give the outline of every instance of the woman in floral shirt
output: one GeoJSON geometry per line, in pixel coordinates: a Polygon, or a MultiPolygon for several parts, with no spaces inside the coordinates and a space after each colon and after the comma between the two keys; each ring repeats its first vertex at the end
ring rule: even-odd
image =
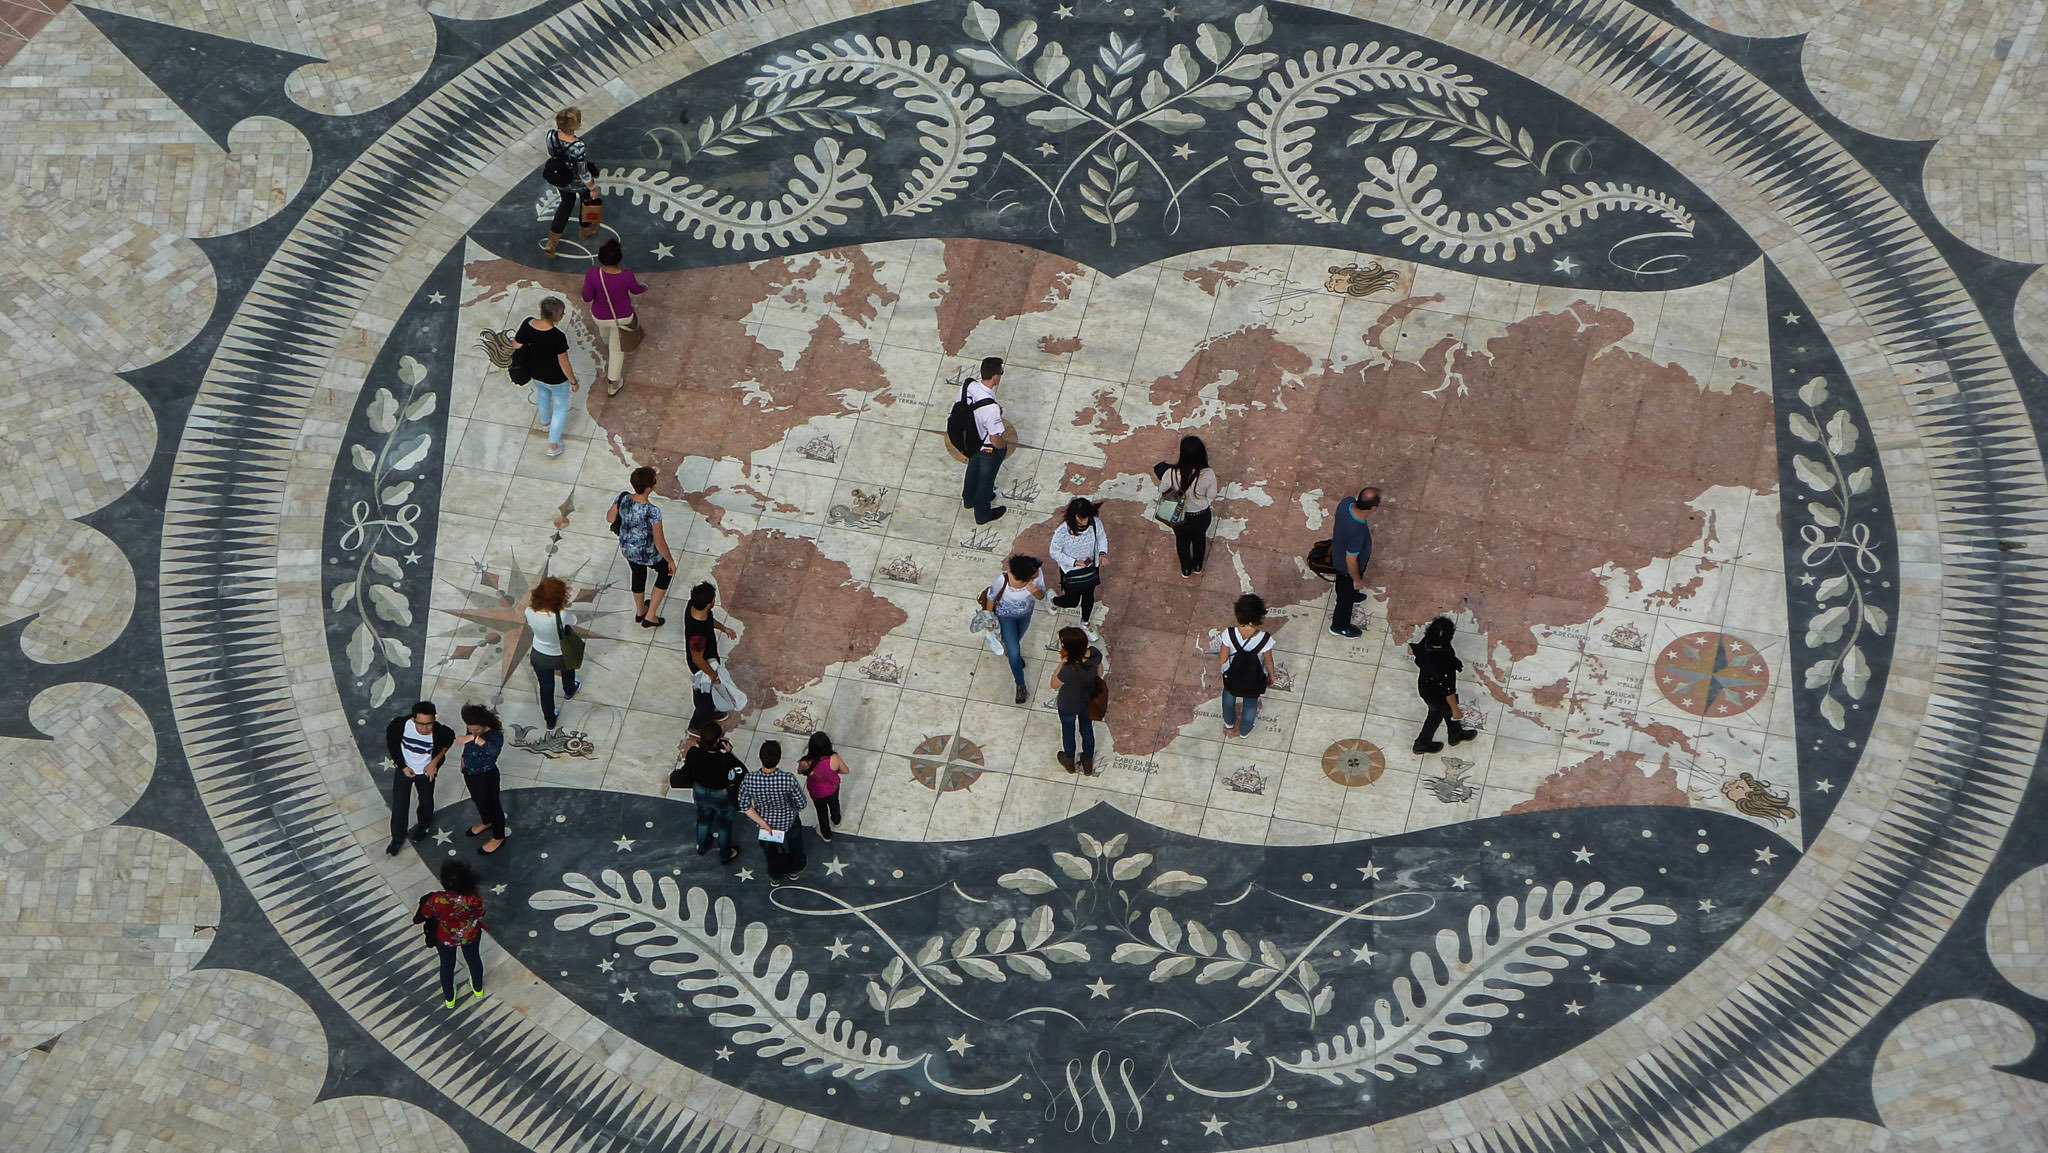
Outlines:
{"type": "Polygon", "coordinates": [[[433,937],[439,955],[441,986],[445,1005],[451,1009],[457,1004],[454,983],[456,951],[460,949],[468,965],[472,994],[479,998],[485,995],[480,950],[481,933],[486,929],[484,903],[478,891],[478,882],[473,870],[458,860],[444,863],[440,875],[443,888],[422,898],[414,922],[432,921],[433,937]]]}

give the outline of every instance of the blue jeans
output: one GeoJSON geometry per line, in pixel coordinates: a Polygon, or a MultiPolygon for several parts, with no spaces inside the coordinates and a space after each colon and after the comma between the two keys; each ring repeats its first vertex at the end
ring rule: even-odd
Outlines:
{"type": "Polygon", "coordinates": [[[532,383],[535,393],[535,401],[540,419],[546,428],[548,445],[553,446],[561,444],[562,435],[570,403],[570,387],[567,381],[551,384],[535,379],[532,383]]]}
{"type": "Polygon", "coordinates": [[[998,470],[1007,453],[1006,448],[992,451],[975,453],[969,456],[963,482],[962,503],[973,510],[977,524],[984,523],[989,519],[995,495],[998,470]]]}
{"type": "Polygon", "coordinates": [[[1060,711],[1059,715],[1062,727],[1062,737],[1063,751],[1070,757],[1076,753],[1076,731],[1078,726],[1081,756],[1092,758],[1095,753],[1095,735],[1092,721],[1085,709],[1079,712],[1060,711]]]}
{"type": "Polygon", "coordinates": [[[1226,726],[1235,728],[1241,736],[1249,736],[1255,727],[1259,708],[1259,698],[1255,696],[1240,698],[1233,696],[1227,689],[1221,693],[1221,703],[1223,722],[1226,726]]]}
{"type": "Polygon", "coordinates": [[[1023,650],[1022,646],[1023,638],[1032,618],[1031,612],[1018,617],[997,617],[1002,643],[1007,656],[1015,684],[1020,687],[1025,686],[1023,650]]]}
{"type": "Polygon", "coordinates": [[[724,790],[693,786],[693,800],[696,812],[696,844],[701,849],[710,845],[715,835],[717,846],[721,854],[731,851],[734,808],[730,795],[724,790]]]}

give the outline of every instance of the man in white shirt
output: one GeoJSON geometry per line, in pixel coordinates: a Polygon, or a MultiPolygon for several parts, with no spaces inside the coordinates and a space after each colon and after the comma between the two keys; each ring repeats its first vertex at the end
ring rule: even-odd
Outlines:
{"type": "Polygon", "coordinates": [[[451,726],[437,722],[435,704],[420,700],[407,715],[394,718],[386,728],[387,751],[395,770],[392,788],[391,838],[386,855],[397,855],[408,837],[415,843],[429,834],[434,810],[434,780],[455,738],[451,726]],[[408,831],[406,824],[408,800],[417,793],[418,823],[408,831]]]}
{"type": "Polygon", "coordinates": [[[980,381],[968,385],[965,396],[972,409],[981,448],[969,455],[963,484],[962,507],[973,509],[976,524],[986,524],[1001,518],[1007,511],[1005,507],[991,507],[995,497],[997,473],[1007,451],[1002,410],[994,395],[1004,370],[1004,361],[998,357],[987,357],[980,363],[980,381]]]}

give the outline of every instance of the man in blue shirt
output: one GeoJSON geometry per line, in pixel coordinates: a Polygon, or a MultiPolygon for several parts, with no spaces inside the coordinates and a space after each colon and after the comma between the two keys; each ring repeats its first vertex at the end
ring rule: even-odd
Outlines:
{"type": "Polygon", "coordinates": [[[1367,518],[1381,503],[1380,489],[1366,486],[1354,497],[1341,502],[1335,514],[1332,543],[1332,559],[1338,567],[1335,604],[1329,630],[1331,634],[1351,638],[1362,636],[1362,630],[1352,624],[1353,606],[1364,598],[1359,590],[1363,583],[1363,571],[1371,556],[1372,540],[1367,518]]]}

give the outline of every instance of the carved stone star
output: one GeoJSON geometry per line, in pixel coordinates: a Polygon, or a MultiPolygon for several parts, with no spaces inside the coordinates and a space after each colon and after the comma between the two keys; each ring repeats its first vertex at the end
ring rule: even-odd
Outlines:
{"type": "Polygon", "coordinates": [[[1178,8],[1173,6],[1161,8],[1162,18],[1170,22],[1177,20],[1179,15],[1178,8]]]}
{"type": "Polygon", "coordinates": [[[1058,152],[1057,147],[1048,141],[1042,143],[1036,147],[1036,151],[1042,156],[1049,157],[1057,156],[1058,152]]]}
{"type": "Polygon", "coordinates": [[[1483,1068],[1483,1060],[1475,1056],[1468,1058],[1467,1063],[1469,1068],[1476,1071],[1483,1068]]]}
{"type": "Polygon", "coordinates": [[[1379,954],[1371,948],[1369,944],[1362,944],[1353,949],[1354,961],[1370,964],[1379,954]]]}
{"type": "Polygon", "coordinates": [[[1572,1016],[1581,1015],[1584,1009],[1582,1004],[1575,1001],[1565,1003],[1564,1009],[1567,1015],[1572,1016]]]}
{"type": "Polygon", "coordinates": [[[624,1003],[631,1003],[637,1000],[637,992],[628,989],[620,991],[619,996],[620,1000],[624,1003]]]}
{"type": "Polygon", "coordinates": [[[1107,999],[1110,992],[1115,986],[1099,976],[1094,982],[1086,986],[1089,990],[1091,999],[1098,998],[1107,999]]]}
{"type": "Polygon", "coordinates": [[[1454,889],[1462,890],[1470,887],[1470,883],[1465,875],[1460,874],[1452,877],[1450,883],[1454,889]]]}
{"type": "Polygon", "coordinates": [[[1552,261],[1555,271],[1568,275],[1574,274],[1579,267],[1578,262],[1570,255],[1552,261]]]}
{"type": "Polygon", "coordinates": [[[833,943],[826,947],[826,951],[835,959],[848,959],[852,947],[840,937],[835,937],[833,943]]]}
{"type": "Polygon", "coordinates": [[[1597,971],[1588,971],[1588,980],[1596,987],[1604,985],[1606,979],[1603,974],[1597,971]]]}
{"type": "Polygon", "coordinates": [[[622,835],[615,839],[613,843],[618,852],[630,852],[637,841],[622,835]]]}
{"type": "Polygon", "coordinates": [[[742,867],[735,876],[739,881],[744,882],[751,881],[754,877],[754,873],[750,867],[742,867]]]}
{"type": "Polygon", "coordinates": [[[1816,791],[1824,794],[1831,793],[1833,786],[1831,780],[1827,779],[1822,779],[1815,782],[1814,787],[1816,791]]]}
{"type": "Polygon", "coordinates": [[[1224,1048],[1235,1057],[1240,1058],[1248,1056],[1250,1051],[1249,1042],[1233,1036],[1232,1042],[1224,1048]]]}
{"type": "Polygon", "coordinates": [[[667,259],[673,256],[674,249],[669,245],[665,243],[655,245],[652,251],[654,256],[658,259],[667,259]]]}
{"type": "Polygon", "coordinates": [[[492,886],[492,891],[494,895],[501,895],[507,891],[509,885],[502,883],[492,886]]]}
{"type": "Polygon", "coordinates": [[[1191,157],[1194,151],[1191,146],[1183,142],[1175,145],[1171,151],[1173,158],[1178,159],[1185,159],[1191,157]]]}
{"type": "Polygon", "coordinates": [[[1697,903],[1699,912],[1711,912],[1717,907],[1715,902],[1711,899],[1700,899],[1697,903]]]}
{"type": "Polygon", "coordinates": [[[848,867],[847,863],[835,857],[830,861],[826,862],[824,866],[827,876],[834,877],[842,875],[848,867]]]}
{"type": "Polygon", "coordinates": [[[1200,1122],[1203,1128],[1204,1135],[1213,1136],[1222,1136],[1224,1128],[1230,1123],[1221,1119],[1213,1112],[1208,1119],[1200,1122]]]}
{"type": "Polygon", "coordinates": [[[1802,322],[1803,318],[1802,315],[1796,312],[1788,312],[1781,317],[1783,323],[1789,326],[1795,326],[1802,322]]]}
{"type": "Polygon", "coordinates": [[[734,1050],[723,1046],[713,1052],[718,1061],[730,1061],[734,1054],[734,1050]]]}
{"type": "Polygon", "coordinates": [[[969,1119],[972,1133],[992,1133],[992,1128],[995,1121],[987,1116],[984,1110],[974,1118],[969,1119]]]}
{"type": "Polygon", "coordinates": [[[1383,869],[1375,864],[1358,867],[1362,880],[1372,881],[1379,879],[1383,869]]]}
{"type": "Polygon", "coordinates": [[[428,303],[437,305],[445,302],[446,295],[436,290],[427,297],[428,303]]]}
{"type": "Polygon", "coordinates": [[[1776,858],[1775,852],[1770,847],[1763,847],[1755,850],[1757,862],[1766,864],[1774,862],[1776,858]]]}
{"type": "Polygon", "coordinates": [[[1596,854],[1582,846],[1573,852],[1573,857],[1577,863],[1589,863],[1596,854]]]}
{"type": "Polygon", "coordinates": [[[947,1051],[963,1056],[975,1045],[963,1034],[948,1038],[947,1051]]]}
{"type": "Polygon", "coordinates": [[[599,962],[599,971],[608,973],[613,971],[615,967],[615,962],[610,959],[604,959],[599,962]]]}
{"type": "Polygon", "coordinates": [[[1054,9],[1054,15],[1059,19],[1064,20],[1073,16],[1074,11],[1072,7],[1067,5],[1060,5],[1054,9]]]}
{"type": "Polygon", "coordinates": [[[410,552],[405,554],[403,559],[407,565],[412,565],[416,564],[422,559],[421,555],[415,552],[410,552]]]}
{"type": "Polygon", "coordinates": [[[437,829],[432,835],[434,841],[438,844],[446,845],[451,842],[452,837],[450,831],[437,829]]]}

